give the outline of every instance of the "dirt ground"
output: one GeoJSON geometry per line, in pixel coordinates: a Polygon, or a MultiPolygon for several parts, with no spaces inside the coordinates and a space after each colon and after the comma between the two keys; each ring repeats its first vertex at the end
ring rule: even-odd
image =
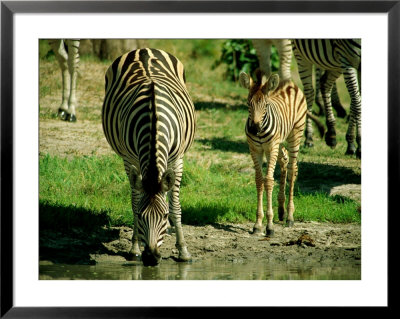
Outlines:
{"type": "MultiPolygon", "coordinates": [[[[338,224],[310,222],[306,223],[296,223],[292,229],[276,223],[274,237],[270,238],[250,234],[253,223],[237,224],[217,224],[202,226],[183,225],[184,235],[193,261],[203,261],[209,259],[235,263],[241,263],[253,260],[263,260],[270,263],[285,264],[291,263],[334,267],[349,266],[356,267],[361,265],[361,226],[354,224],[338,224]]],[[[124,261],[131,246],[132,229],[128,227],[104,227],[98,230],[89,233],[79,229],[73,229],[68,232],[41,231],[40,246],[40,259],[57,263],[78,264],[93,264],[107,262],[117,262],[124,261]]],[[[175,261],[179,253],[175,247],[175,233],[167,235],[161,248],[161,252],[163,260],[171,259],[175,261]]]]}
{"type": "MultiPolygon", "coordinates": [[[[189,250],[194,260],[211,258],[234,262],[240,262],[255,258],[278,262],[289,262],[294,259],[298,263],[310,263],[327,264],[333,266],[361,264],[361,226],[356,224],[339,224],[310,222],[306,223],[295,222],[294,228],[287,228],[280,224],[275,224],[275,236],[271,238],[262,237],[251,235],[253,223],[239,224],[217,224],[201,226],[184,225],[184,232],[189,250]]],[[[63,263],[85,263],[90,264],[108,261],[123,261],[130,247],[130,241],[132,234],[132,229],[128,227],[104,227],[88,233],[81,229],[71,229],[67,232],[60,232],[52,230],[41,230],[40,237],[40,260],[63,263]]],[[[72,124],[57,120],[45,120],[40,122],[40,153],[65,156],[104,155],[112,152],[105,139],[102,131],[100,122],[96,124],[91,121],[80,121],[72,124]]],[[[175,244],[175,234],[173,233],[165,238],[164,243],[161,247],[161,252],[163,259],[176,258],[178,254],[175,244]]],[[[340,194],[357,199],[360,197],[360,186],[349,185],[333,190],[332,194],[340,194]]]]}

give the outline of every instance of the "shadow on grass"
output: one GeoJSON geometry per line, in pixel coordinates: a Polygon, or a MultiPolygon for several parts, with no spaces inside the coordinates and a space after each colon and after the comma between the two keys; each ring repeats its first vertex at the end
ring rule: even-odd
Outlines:
{"type": "Polygon", "coordinates": [[[65,207],[58,205],[54,205],[40,200],[39,205],[39,254],[40,260],[47,260],[54,263],[77,264],[93,264],[94,262],[90,257],[91,254],[99,254],[107,252],[101,242],[108,242],[119,238],[119,230],[103,226],[109,225],[109,218],[106,212],[102,212],[97,214],[85,209],[73,206],[65,207]]]}
{"type": "MultiPolygon", "coordinates": [[[[304,195],[313,195],[324,194],[329,195],[331,189],[337,186],[345,184],[361,184],[361,176],[349,168],[328,164],[304,163],[299,163],[299,174],[295,184],[295,197],[300,193],[304,195]]],[[[206,199],[201,205],[195,206],[187,206],[183,207],[182,216],[183,223],[198,226],[211,225],[215,227],[228,227],[226,231],[232,231],[229,227],[217,222],[229,216],[230,207],[221,206],[219,203],[208,203],[206,199]]],[[[341,204],[347,201],[355,201],[343,194],[341,195],[336,195],[329,197],[334,201],[341,204]]],[[[278,164],[274,178],[276,183],[274,187],[274,198],[279,190],[278,182],[279,184],[280,170],[278,164]]],[[[255,217],[255,212],[249,212],[235,213],[243,215],[243,219],[251,218],[255,217]]],[[[255,183],[248,187],[254,188],[254,197],[250,200],[256,202],[256,188],[255,183]]],[[[249,174],[248,170],[240,174],[249,174]]],[[[264,173],[266,169],[264,164],[264,173]]],[[[288,188],[285,193],[288,194],[288,188]]]]}
{"type": "Polygon", "coordinates": [[[361,184],[361,175],[356,173],[350,168],[335,165],[300,162],[298,165],[298,176],[296,183],[298,190],[304,194],[320,192],[329,193],[329,190],[336,186],[347,184],[361,184]]]}
{"type": "Polygon", "coordinates": [[[226,152],[249,153],[249,149],[248,145],[246,141],[240,142],[242,141],[233,141],[225,138],[221,138],[217,137],[216,138],[208,139],[203,139],[195,140],[198,142],[204,145],[212,146],[211,147],[212,149],[226,152]]]}
{"type": "Polygon", "coordinates": [[[196,110],[221,110],[232,111],[243,110],[247,110],[247,106],[244,104],[239,104],[231,105],[226,103],[214,102],[195,102],[194,105],[196,110]]]}

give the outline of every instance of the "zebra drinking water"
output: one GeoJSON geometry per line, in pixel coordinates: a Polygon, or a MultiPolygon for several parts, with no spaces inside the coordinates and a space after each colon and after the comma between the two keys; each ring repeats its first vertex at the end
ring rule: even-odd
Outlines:
{"type": "Polygon", "coordinates": [[[112,149],[123,159],[126,172],[129,178],[132,192],[132,206],[134,218],[134,229],[130,254],[133,259],[140,257],[139,239],[144,243],[143,262],[146,266],[159,264],[160,257],[159,249],[167,229],[169,213],[176,229],[176,246],[179,252],[178,260],[184,261],[191,260],[184,238],[181,222],[181,209],[179,197],[183,166],[183,156],[193,142],[195,130],[195,109],[185,85],[184,66],[177,58],[161,50],[145,48],[129,52],[116,59],[106,72],[105,97],[102,112],[102,123],[105,136],[112,149]],[[166,201],[166,193],[169,197],[169,202],[166,201]]]}
{"type": "Polygon", "coordinates": [[[54,52],[61,69],[62,77],[62,100],[57,114],[61,119],[66,121],[75,122],[76,120],[75,108],[77,103],[76,92],[76,87],[78,74],[79,60],[79,52],[80,40],[76,39],[50,39],[48,42],[54,52]],[[67,53],[66,46],[68,50],[67,53]]]}
{"type": "Polygon", "coordinates": [[[252,233],[262,233],[262,221],[264,216],[263,205],[263,190],[266,189],[267,201],[267,219],[266,234],[270,236],[274,234],[273,225],[272,193],[274,184],[274,172],[277,160],[281,167],[280,187],[278,197],[279,206],[278,211],[280,220],[286,219],[288,227],[294,224],[294,205],[293,198],[295,180],[298,172],[297,163],[297,157],[307,115],[319,125],[321,136],[323,135],[323,125],[307,109],[307,105],[302,91],[289,80],[279,82],[279,77],[276,73],[268,77],[261,71],[257,69],[255,83],[250,76],[243,72],[240,73],[239,79],[241,86],[249,90],[248,99],[249,116],[246,123],[245,130],[252,159],[254,163],[257,194],[257,217],[252,233]],[[289,201],[285,212],[285,190],[287,177],[289,184],[289,201]],[[262,166],[264,153],[267,159],[267,173],[265,178],[263,177],[262,166]],[[288,150],[282,145],[286,140],[288,150]]]}
{"type": "MultiPolygon", "coordinates": [[[[346,138],[348,146],[345,154],[352,155],[356,153],[357,157],[361,158],[361,96],[359,86],[359,81],[361,62],[361,45],[359,40],[347,39],[295,39],[293,42],[293,50],[297,61],[299,74],[304,86],[304,92],[306,96],[308,109],[311,111],[314,98],[314,91],[312,85],[312,68],[313,64],[326,71],[321,79],[322,86],[321,89],[326,111],[326,123],[328,127],[328,131],[325,138],[327,145],[335,148],[336,142],[335,118],[332,111],[331,96],[332,87],[338,77],[343,74],[348,92],[351,98],[349,122],[346,138]],[[355,136],[357,143],[357,150],[354,142],[355,136]]],[[[311,121],[307,119],[306,132],[306,145],[312,145],[312,128],[311,121]]]]}

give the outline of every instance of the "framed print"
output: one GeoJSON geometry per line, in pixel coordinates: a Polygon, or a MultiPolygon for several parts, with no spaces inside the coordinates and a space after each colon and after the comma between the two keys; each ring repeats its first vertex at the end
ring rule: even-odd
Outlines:
{"type": "MultiPolygon", "coordinates": [[[[1,317],[10,318],[190,317],[191,313],[224,315],[279,311],[282,306],[297,311],[323,310],[340,312],[342,307],[377,307],[389,310],[389,219],[393,219],[393,203],[399,176],[399,107],[399,1],[1,1],[1,317]],[[252,96],[257,84],[266,104],[274,106],[279,95],[298,93],[303,99],[284,98],[285,107],[301,108],[303,116],[292,122],[301,133],[308,119],[337,125],[337,146],[318,136],[314,126],[314,148],[305,148],[302,134],[293,143],[294,132],[282,146],[252,146],[252,139],[260,142],[268,111],[258,117],[252,96]],[[304,76],[316,64],[329,65],[321,75],[322,113],[314,117],[312,83],[319,75],[304,76]],[[271,60],[272,75],[263,70],[260,45],[273,40],[271,60]],[[331,88],[337,86],[338,98],[345,105],[343,119],[335,108],[336,121],[331,121],[331,88]],[[125,128],[124,135],[138,137],[131,145],[115,132],[124,130],[122,119],[137,117],[142,126],[125,128]],[[289,174],[287,197],[274,182],[274,159],[282,175],[289,174]],[[262,209],[264,187],[270,221],[259,229],[256,218],[262,209]],[[282,45],[284,39],[292,60],[289,64],[290,84],[285,79],[282,45]],[[145,100],[136,111],[120,110],[128,99],[145,100]],[[151,82],[140,82],[140,91],[131,88],[139,73],[153,76],[151,82]],[[149,174],[140,154],[147,154],[157,173],[149,174]],[[145,217],[152,204],[160,215],[159,220],[145,217]],[[329,51],[330,45],[337,51],[324,60],[315,50],[329,51]],[[269,177],[256,176],[257,162],[269,177]],[[351,268],[344,268],[343,260],[351,260],[351,268]],[[267,161],[263,161],[263,152],[271,152],[267,161]],[[356,123],[355,135],[347,128],[356,123]],[[70,100],[60,104],[62,93],[70,100]],[[176,101],[178,111],[167,106],[176,101]],[[121,46],[113,53],[111,43],[121,46]],[[168,210],[172,228],[167,228],[168,210]],[[282,214],[271,217],[271,209],[282,214]],[[162,151],[176,146],[171,154],[162,151]],[[361,119],[363,148],[361,161],[361,119]],[[302,45],[313,48],[302,52],[302,45]],[[340,187],[348,187],[344,196],[340,187]],[[361,82],[363,95],[361,114],[361,82]]],[[[288,124],[289,116],[271,112],[283,118],[272,123],[276,137],[279,120],[288,124]]]]}

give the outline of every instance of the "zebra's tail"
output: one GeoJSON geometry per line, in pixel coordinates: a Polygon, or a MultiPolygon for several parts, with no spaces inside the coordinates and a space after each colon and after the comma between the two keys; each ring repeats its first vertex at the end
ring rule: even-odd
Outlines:
{"type": "Polygon", "coordinates": [[[315,122],[318,127],[319,132],[322,139],[324,137],[325,129],[324,125],[320,122],[318,117],[313,114],[309,111],[307,111],[307,115],[315,122]]]}

